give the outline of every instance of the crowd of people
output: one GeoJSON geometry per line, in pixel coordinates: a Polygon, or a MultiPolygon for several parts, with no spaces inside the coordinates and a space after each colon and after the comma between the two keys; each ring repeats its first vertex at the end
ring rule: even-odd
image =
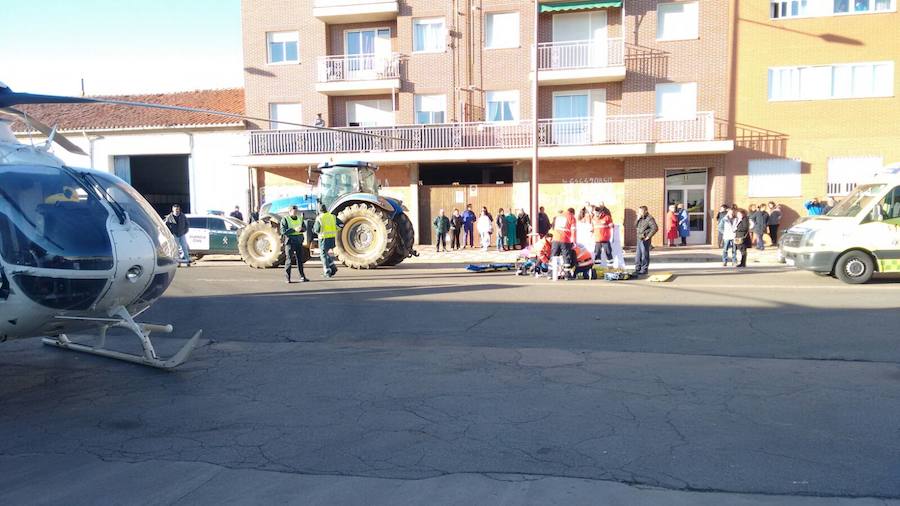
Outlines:
{"type": "Polygon", "coordinates": [[[747,211],[734,204],[731,206],[721,205],[716,216],[718,235],[718,244],[722,251],[723,266],[727,266],[730,258],[732,266],[741,268],[746,266],[747,248],[755,248],[759,250],[765,250],[765,235],[769,235],[771,245],[777,244],[778,238],[778,232],[782,218],[781,206],[771,201],[767,203],[750,204],[747,211]]]}

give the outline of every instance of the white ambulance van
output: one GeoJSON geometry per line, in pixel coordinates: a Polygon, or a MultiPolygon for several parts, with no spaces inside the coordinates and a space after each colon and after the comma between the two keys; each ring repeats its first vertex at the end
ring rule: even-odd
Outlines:
{"type": "Polygon", "coordinates": [[[858,185],[850,195],[840,201],[827,215],[811,217],[787,230],[779,242],[785,260],[788,264],[823,275],[832,275],[847,283],[866,283],[876,272],[900,273],[900,163],[883,168],[871,178],[858,185]]]}

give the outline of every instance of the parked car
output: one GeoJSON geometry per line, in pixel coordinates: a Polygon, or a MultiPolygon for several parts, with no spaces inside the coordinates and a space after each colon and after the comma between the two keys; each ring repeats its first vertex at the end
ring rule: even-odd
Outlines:
{"type": "Polygon", "coordinates": [[[219,216],[210,214],[204,215],[198,215],[188,214],[187,217],[190,228],[187,235],[188,243],[192,259],[196,260],[210,254],[239,255],[238,246],[238,239],[240,232],[247,224],[239,220],[226,216],[219,216]]]}

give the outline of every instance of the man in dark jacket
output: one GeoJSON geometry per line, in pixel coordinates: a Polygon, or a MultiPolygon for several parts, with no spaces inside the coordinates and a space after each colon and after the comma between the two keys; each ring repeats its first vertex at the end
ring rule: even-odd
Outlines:
{"type": "Polygon", "coordinates": [[[750,243],[750,231],[749,220],[746,214],[743,210],[738,210],[736,214],[737,223],[735,226],[735,238],[734,242],[735,246],[736,254],[738,258],[738,263],[736,267],[742,268],[746,267],[747,252],[747,248],[750,243]]]}
{"type": "Polygon", "coordinates": [[[635,224],[637,239],[637,248],[635,260],[635,275],[647,275],[649,266],[651,239],[659,230],[658,226],[654,218],[650,215],[646,206],[640,206],[637,211],[638,217],[635,224]]]}
{"type": "Polygon", "coordinates": [[[547,214],[546,214],[543,206],[540,206],[537,221],[538,234],[542,238],[547,235],[551,228],[551,223],[547,214]]]}
{"type": "Polygon", "coordinates": [[[235,206],[234,211],[232,211],[229,215],[229,216],[238,220],[243,221],[243,215],[240,211],[240,210],[239,206],[235,206]]]}
{"type": "Polygon", "coordinates": [[[755,213],[751,214],[750,219],[752,223],[752,233],[755,240],[755,245],[756,249],[763,250],[765,249],[764,240],[764,235],[766,231],[769,217],[765,204],[760,204],[755,213]]]}
{"type": "Polygon", "coordinates": [[[477,220],[477,216],[472,209],[472,204],[467,204],[466,209],[463,213],[462,217],[464,236],[463,248],[467,247],[474,247],[474,226],[477,220]]]}
{"type": "Polygon", "coordinates": [[[531,218],[525,213],[524,209],[520,208],[517,215],[517,220],[516,237],[522,250],[528,246],[528,235],[531,229],[531,218]]]}
{"type": "Polygon", "coordinates": [[[444,209],[440,209],[439,214],[433,221],[436,237],[436,251],[440,253],[442,246],[445,252],[447,251],[446,242],[446,234],[448,233],[450,226],[450,220],[446,215],[444,209]]]}
{"type": "Polygon", "coordinates": [[[778,244],[777,240],[778,230],[782,216],[782,211],[779,205],[772,201],[768,202],[769,216],[767,223],[769,235],[773,246],[778,244]]]}
{"type": "Polygon", "coordinates": [[[165,217],[165,223],[170,232],[174,235],[181,252],[181,257],[179,260],[179,265],[190,266],[189,248],[186,235],[190,228],[186,216],[182,213],[180,204],[174,204],[172,207],[172,212],[165,217]]]}

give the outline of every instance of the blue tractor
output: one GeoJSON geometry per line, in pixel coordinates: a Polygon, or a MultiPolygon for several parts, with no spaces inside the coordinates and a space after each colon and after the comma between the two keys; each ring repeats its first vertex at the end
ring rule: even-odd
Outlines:
{"type": "Polygon", "coordinates": [[[336,163],[324,163],[309,172],[319,174],[315,195],[290,197],[269,202],[260,208],[260,219],[243,230],[239,240],[239,248],[243,259],[248,265],[258,268],[275,267],[284,263],[284,250],[278,227],[281,218],[292,205],[297,205],[307,224],[305,257],[316,240],[312,228],[319,204],[325,205],[343,225],[337,237],[335,250],[338,260],[349,268],[369,269],[381,266],[393,266],[416,254],[414,228],[400,200],[378,195],[378,185],[375,175],[378,167],[367,162],[351,161],[336,163]]]}

